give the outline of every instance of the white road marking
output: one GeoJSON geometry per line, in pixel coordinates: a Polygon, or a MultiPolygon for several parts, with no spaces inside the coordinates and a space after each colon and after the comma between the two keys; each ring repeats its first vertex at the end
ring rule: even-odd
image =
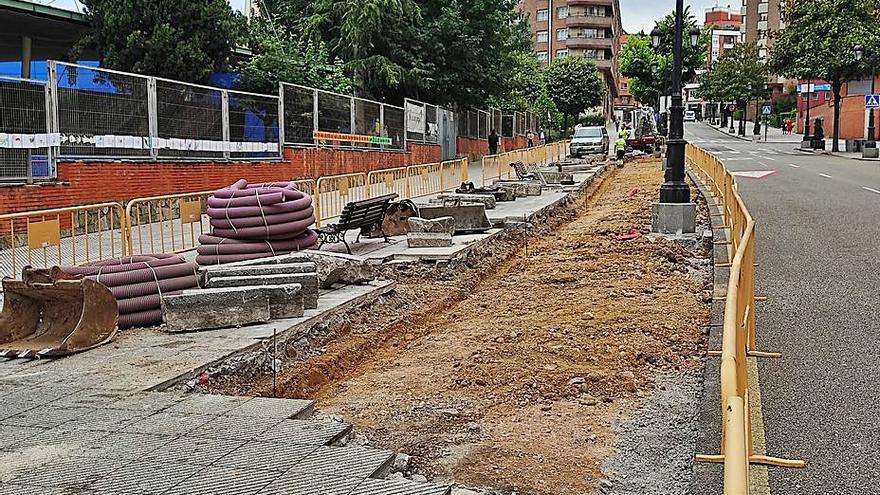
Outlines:
{"type": "Polygon", "coordinates": [[[796,168],[800,168],[800,166],[795,164],[789,164],[790,167],[796,168]]]}
{"type": "Polygon", "coordinates": [[[880,190],[875,189],[873,188],[867,187],[863,187],[863,189],[877,194],[880,194],[880,190]]]}
{"type": "Polygon", "coordinates": [[[771,157],[765,157],[767,156],[763,157],[768,160],[775,161],[776,161],[776,159],[771,157]]]}
{"type": "Polygon", "coordinates": [[[817,174],[825,178],[832,178],[831,176],[823,173],[821,173],[817,174]]]}
{"type": "Polygon", "coordinates": [[[729,153],[734,154],[739,154],[742,152],[730,149],[729,152],[729,153]]]}

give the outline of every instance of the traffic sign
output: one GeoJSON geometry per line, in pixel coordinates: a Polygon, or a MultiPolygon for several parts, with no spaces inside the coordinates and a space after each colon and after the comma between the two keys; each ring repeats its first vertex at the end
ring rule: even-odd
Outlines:
{"type": "Polygon", "coordinates": [[[874,94],[865,94],[865,109],[873,109],[880,108],[880,95],[874,94]]]}
{"type": "Polygon", "coordinates": [[[767,104],[766,104],[761,107],[761,111],[762,115],[771,115],[772,113],[772,109],[771,105],[767,104]]]}

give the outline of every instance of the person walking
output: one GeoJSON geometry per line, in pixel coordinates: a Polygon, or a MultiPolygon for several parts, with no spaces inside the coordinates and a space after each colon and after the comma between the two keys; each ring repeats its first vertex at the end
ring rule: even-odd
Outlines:
{"type": "Polygon", "coordinates": [[[545,145],[546,143],[546,138],[545,131],[542,129],[540,129],[539,132],[539,141],[541,145],[545,145]]]}
{"type": "Polygon", "coordinates": [[[531,130],[528,130],[526,135],[527,141],[527,147],[529,148],[534,147],[534,135],[531,130]]]}
{"type": "Polygon", "coordinates": [[[496,131],[497,130],[493,129],[488,137],[489,153],[491,155],[498,155],[499,136],[496,131]]]}

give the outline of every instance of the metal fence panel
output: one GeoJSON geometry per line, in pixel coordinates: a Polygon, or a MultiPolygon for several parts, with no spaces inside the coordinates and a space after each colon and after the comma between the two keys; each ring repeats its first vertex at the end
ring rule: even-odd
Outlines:
{"type": "Polygon", "coordinates": [[[473,110],[467,111],[468,121],[468,126],[467,130],[466,137],[474,139],[478,137],[479,133],[478,124],[478,113],[473,110]]]}
{"type": "Polygon", "coordinates": [[[224,156],[223,137],[223,93],[220,89],[161,79],[156,79],[157,137],[154,147],[160,157],[216,158],[224,156]]]}
{"type": "MultiPolygon", "coordinates": [[[[382,132],[381,109],[381,104],[377,102],[360,99],[354,99],[354,112],[355,134],[371,136],[381,136],[382,132]]],[[[354,143],[355,147],[380,149],[380,145],[368,143],[354,143]]]]}
{"type": "Polygon", "coordinates": [[[315,117],[316,91],[312,89],[288,84],[282,84],[284,107],[285,142],[291,144],[314,144],[313,133],[315,129],[315,117]]]}
{"type": "Polygon", "coordinates": [[[426,111],[426,120],[425,141],[429,143],[438,143],[439,141],[438,107],[434,105],[426,105],[425,109],[426,111]]]}
{"type": "Polygon", "coordinates": [[[489,112],[482,111],[478,111],[478,139],[487,139],[489,134],[490,120],[489,112]]]}
{"type": "Polygon", "coordinates": [[[348,134],[352,134],[352,99],[353,98],[320,91],[318,93],[318,130],[322,131],[348,134]]]}
{"type": "Polygon", "coordinates": [[[383,136],[391,139],[392,143],[388,148],[402,150],[406,147],[405,112],[403,108],[389,105],[384,105],[384,123],[383,136]]]}
{"type": "Polygon", "coordinates": [[[276,157],[280,155],[279,138],[279,114],[278,109],[279,101],[278,97],[232,91],[228,91],[229,133],[229,140],[233,147],[230,151],[231,156],[237,158],[257,158],[276,157]]]}
{"type": "Polygon", "coordinates": [[[515,127],[515,122],[514,115],[503,115],[501,121],[501,125],[500,127],[502,136],[511,138],[515,136],[514,125],[515,127]]]}
{"type": "Polygon", "coordinates": [[[0,77],[0,181],[22,181],[36,179],[46,179],[55,177],[55,168],[50,156],[50,144],[48,110],[47,84],[42,81],[0,77]]]}
{"type": "Polygon", "coordinates": [[[67,158],[130,157],[147,157],[151,156],[150,141],[148,95],[148,77],[53,61],[50,65],[50,84],[56,84],[57,130],[60,134],[60,149],[59,156],[67,158]]]}

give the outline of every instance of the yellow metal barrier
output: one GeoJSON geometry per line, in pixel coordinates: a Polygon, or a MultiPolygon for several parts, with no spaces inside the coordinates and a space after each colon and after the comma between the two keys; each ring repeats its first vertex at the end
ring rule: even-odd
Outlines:
{"type": "Polygon", "coordinates": [[[210,232],[209,220],[206,214],[207,199],[214,191],[201,191],[201,192],[167,195],[133,199],[129,201],[125,209],[126,231],[130,255],[161,253],[180,253],[193,250],[199,245],[198,238],[203,233],[210,232]]]}
{"type": "Polygon", "coordinates": [[[313,198],[317,204],[315,208],[316,226],[320,227],[324,221],[340,216],[346,204],[352,201],[360,201],[371,197],[367,180],[367,175],[363,173],[355,173],[335,176],[323,177],[319,178],[316,183],[316,193],[313,198]]]}
{"type": "Polygon", "coordinates": [[[407,167],[407,179],[410,197],[415,198],[428,195],[435,194],[442,191],[442,163],[432,163],[430,164],[414,165],[407,167]]]}
{"type": "Polygon", "coordinates": [[[729,233],[728,240],[729,275],[724,310],[720,372],[722,425],[720,455],[699,455],[696,460],[724,463],[724,493],[730,495],[748,494],[750,462],[787,467],[804,467],[804,462],[753,454],[750,416],[747,357],[779,357],[775,354],[756,351],[754,267],[755,224],[738,192],[734,177],[717,157],[693,145],[688,145],[686,155],[687,165],[699,175],[715,200],[720,203],[724,225],[729,233]]]}
{"type": "Polygon", "coordinates": [[[441,189],[444,191],[457,187],[462,183],[469,181],[468,160],[466,157],[461,159],[448,161],[441,163],[441,189]]]}
{"type": "Polygon", "coordinates": [[[370,197],[379,196],[387,194],[396,193],[402,199],[410,197],[409,186],[409,182],[407,178],[407,167],[400,167],[373,171],[367,174],[367,180],[369,187],[370,197]]]}
{"type": "Polygon", "coordinates": [[[0,215],[0,250],[0,275],[18,278],[23,267],[27,265],[45,269],[55,265],[78,265],[114,257],[125,256],[127,252],[127,230],[124,210],[119,203],[101,203],[89,205],[0,215]]]}

